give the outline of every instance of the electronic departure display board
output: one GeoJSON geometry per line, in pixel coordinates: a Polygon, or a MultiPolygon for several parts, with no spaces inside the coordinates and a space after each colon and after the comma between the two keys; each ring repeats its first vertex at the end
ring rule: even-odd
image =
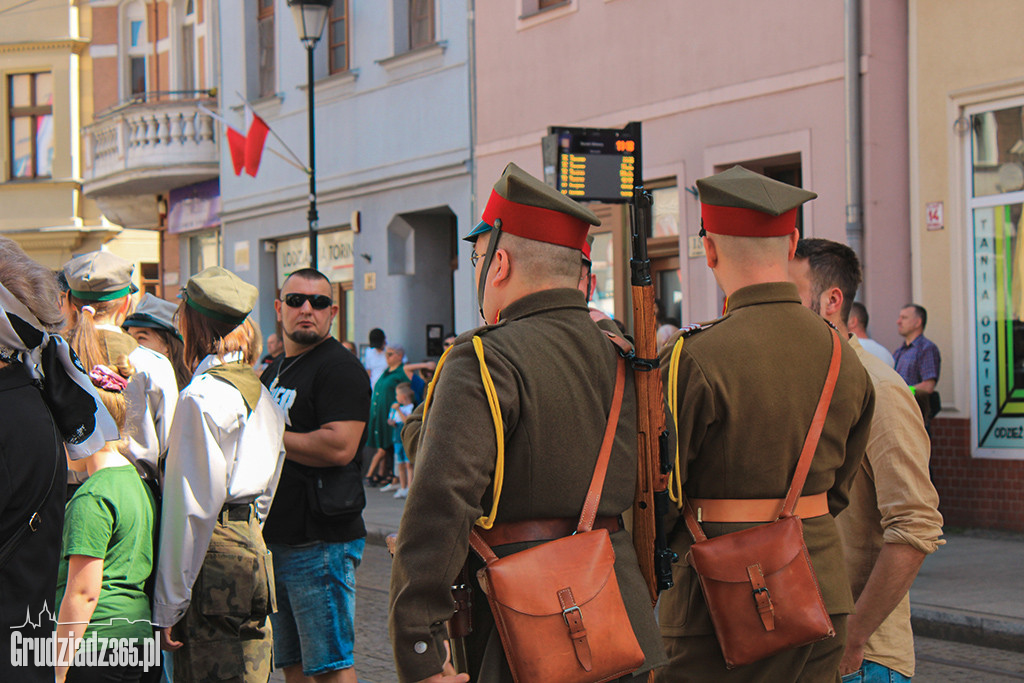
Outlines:
{"type": "Polygon", "coordinates": [[[634,185],[642,182],[641,147],[641,123],[632,122],[622,129],[580,128],[552,126],[542,142],[544,161],[545,180],[563,193],[579,201],[597,201],[607,203],[623,203],[630,200],[634,185]]]}

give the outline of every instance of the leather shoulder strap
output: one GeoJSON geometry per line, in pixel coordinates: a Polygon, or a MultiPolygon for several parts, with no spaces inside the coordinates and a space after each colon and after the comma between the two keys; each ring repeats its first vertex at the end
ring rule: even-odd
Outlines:
{"type": "Polygon", "coordinates": [[[595,519],[603,488],[615,435],[617,429],[624,391],[625,369],[625,359],[620,355],[617,361],[616,380],[612,403],[598,459],[577,528],[577,532],[586,532],[591,530],[595,519]]]}
{"type": "MultiPolygon", "coordinates": [[[[625,383],[625,358],[620,354],[617,360],[616,379],[612,402],[599,455],[577,527],[577,532],[582,533],[592,530],[601,496],[620,415],[625,383]]],[[[488,564],[496,560],[496,556],[475,528],[471,528],[469,541],[472,549],[488,564]]]]}
{"type": "MultiPolygon", "coordinates": [[[[794,476],[779,518],[791,516],[803,489],[824,424],[835,388],[841,363],[842,347],[838,333],[829,324],[829,330],[832,336],[832,352],[827,376],[798,461],[794,476]]],[[[694,513],[690,502],[683,492],[682,497],[682,512],[687,528],[695,542],[707,540],[694,513]]]]}
{"type": "Polygon", "coordinates": [[[833,346],[829,369],[811,425],[806,436],[804,444],[784,506],[780,514],[780,518],[792,515],[797,501],[802,492],[827,415],[838,376],[841,362],[842,346],[839,336],[835,329],[829,326],[829,330],[832,336],[833,346]]]}

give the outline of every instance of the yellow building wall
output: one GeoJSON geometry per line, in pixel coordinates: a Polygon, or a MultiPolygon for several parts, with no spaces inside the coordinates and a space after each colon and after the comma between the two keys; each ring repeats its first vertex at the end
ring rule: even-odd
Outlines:
{"type": "Polygon", "coordinates": [[[1020,37],[1024,32],[1024,14],[1020,0],[910,0],[910,74],[911,225],[914,299],[928,309],[929,319],[926,335],[939,346],[943,359],[939,390],[943,395],[944,415],[968,417],[970,397],[970,336],[975,330],[969,315],[968,268],[970,229],[966,206],[969,188],[964,169],[965,142],[969,142],[970,126],[962,117],[966,106],[1024,95],[1024,62],[1020,37]],[[943,203],[944,225],[942,230],[927,230],[925,208],[931,202],[943,203]]]}
{"type": "MultiPolygon", "coordinates": [[[[92,121],[94,106],[93,64],[88,52],[88,42],[92,29],[92,13],[86,1],[27,4],[16,0],[0,0],[0,126],[0,232],[9,233],[34,259],[55,269],[75,254],[98,249],[121,231],[104,220],[94,201],[85,198],[81,190],[81,128],[92,121]],[[47,179],[11,181],[8,75],[47,71],[53,74],[53,98],[54,155],[52,177],[47,179]]],[[[124,248],[134,261],[158,261],[158,234],[133,235],[124,248]]]]}

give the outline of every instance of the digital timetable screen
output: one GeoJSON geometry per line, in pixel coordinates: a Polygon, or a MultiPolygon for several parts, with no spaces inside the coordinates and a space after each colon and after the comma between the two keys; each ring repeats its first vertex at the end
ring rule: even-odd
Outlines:
{"type": "Polygon", "coordinates": [[[631,200],[634,185],[642,182],[640,124],[635,122],[621,129],[549,127],[549,135],[542,140],[546,181],[564,194],[579,201],[598,201],[608,203],[621,203],[631,200]]]}

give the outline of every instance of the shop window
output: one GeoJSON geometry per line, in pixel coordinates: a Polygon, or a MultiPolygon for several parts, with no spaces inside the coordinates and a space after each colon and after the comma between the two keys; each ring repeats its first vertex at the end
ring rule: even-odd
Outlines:
{"type": "Polygon", "coordinates": [[[973,162],[967,182],[971,220],[971,281],[974,330],[972,344],[974,353],[972,367],[975,418],[972,422],[974,453],[983,457],[1024,458],[1024,237],[1024,110],[1020,105],[970,113],[972,135],[968,137],[967,157],[973,162]]]}
{"type": "Polygon", "coordinates": [[[678,188],[673,181],[672,185],[651,190],[653,202],[652,213],[652,237],[656,238],[669,237],[679,237],[679,199],[678,188]]]}
{"type": "Polygon", "coordinates": [[[53,81],[51,72],[8,75],[8,105],[10,165],[12,179],[26,179],[47,178],[52,176],[54,148],[53,101],[53,81]]]}
{"type": "Polygon", "coordinates": [[[335,0],[331,8],[327,30],[329,49],[329,70],[331,74],[342,72],[349,70],[349,31],[348,0],[335,0]]]}

